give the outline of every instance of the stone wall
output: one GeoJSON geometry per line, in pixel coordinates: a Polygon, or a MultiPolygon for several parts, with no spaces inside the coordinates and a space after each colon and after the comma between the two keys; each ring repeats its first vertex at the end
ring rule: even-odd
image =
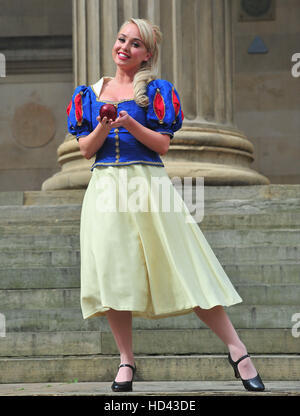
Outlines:
{"type": "Polygon", "coordinates": [[[57,162],[57,148],[64,139],[66,126],[66,110],[73,88],[72,61],[72,0],[49,0],[3,0],[1,4],[0,29],[0,52],[6,56],[6,77],[0,78],[0,191],[17,190],[39,190],[44,180],[59,169],[57,162]]]}
{"type": "Polygon", "coordinates": [[[291,58],[294,53],[300,53],[300,3],[296,0],[276,0],[275,20],[245,21],[240,21],[238,10],[236,10],[236,19],[235,94],[236,98],[235,109],[236,123],[254,145],[255,157],[252,167],[268,177],[272,183],[300,183],[300,166],[299,162],[300,150],[300,119],[299,115],[300,105],[300,78],[293,77],[291,73],[292,63],[291,58]],[[268,49],[268,54],[249,54],[247,50],[255,36],[259,36],[263,41],[268,49]]]}

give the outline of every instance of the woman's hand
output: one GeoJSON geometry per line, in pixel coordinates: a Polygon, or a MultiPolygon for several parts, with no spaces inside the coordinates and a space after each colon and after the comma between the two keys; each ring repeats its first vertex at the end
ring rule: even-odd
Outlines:
{"type": "Polygon", "coordinates": [[[127,111],[121,110],[118,117],[115,121],[109,120],[105,117],[101,120],[99,116],[96,118],[99,122],[100,129],[107,135],[112,128],[117,128],[123,126],[127,130],[138,140],[146,146],[155,151],[161,155],[165,155],[169,149],[170,141],[170,135],[166,134],[162,134],[154,131],[144,126],[137,121],[128,114],[127,111]]]}
{"type": "Polygon", "coordinates": [[[119,115],[117,119],[111,123],[111,128],[117,128],[121,126],[122,126],[125,128],[127,128],[132,118],[131,117],[125,110],[123,110],[119,112],[119,115]]]}
{"type": "Polygon", "coordinates": [[[128,124],[129,122],[130,124],[131,116],[127,113],[128,112],[124,110],[120,111],[119,115],[115,121],[111,120],[113,119],[108,119],[106,116],[101,119],[99,115],[96,119],[103,128],[109,132],[111,128],[117,128],[121,126],[127,128],[128,124]]]}
{"type": "Polygon", "coordinates": [[[100,124],[96,127],[100,127],[102,129],[107,130],[107,132],[108,134],[111,128],[111,124],[113,121],[112,119],[108,119],[105,115],[101,120],[100,116],[97,116],[96,118],[99,123],[100,124]]]}

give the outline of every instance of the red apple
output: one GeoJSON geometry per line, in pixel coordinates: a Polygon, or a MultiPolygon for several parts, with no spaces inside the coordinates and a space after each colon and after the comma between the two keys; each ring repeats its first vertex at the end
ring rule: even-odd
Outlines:
{"type": "Polygon", "coordinates": [[[111,120],[115,121],[117,117],[117,107],[111,104],[105,104],[100,108],[100,112],[99,112],[101,120],[106,116],[108,120],[113,119],[111,120]]]}

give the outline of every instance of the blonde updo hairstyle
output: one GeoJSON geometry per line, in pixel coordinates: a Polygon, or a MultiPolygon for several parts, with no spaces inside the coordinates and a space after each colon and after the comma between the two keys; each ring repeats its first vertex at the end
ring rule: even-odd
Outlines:
{"type": "Polygon", "coordinates": [[[146,94],[147,85],[151,80],[156,79],[158,72],[158,65],[157,65],[159,53],[159,45],[162,39],[162,34],[158,26],[145,19],[130,18],[130,19],[124,22],[120,28],[119,33],[120,33],[124,26],[130,23],[136,24],[139,30],[143,42],[147,50],[152,55],[148,61],[141,64],[139,71],[135,74],[133,82],[134,90],[134,98],[137,104],[142,107],[147,107],[149,100],[146,94]]]}

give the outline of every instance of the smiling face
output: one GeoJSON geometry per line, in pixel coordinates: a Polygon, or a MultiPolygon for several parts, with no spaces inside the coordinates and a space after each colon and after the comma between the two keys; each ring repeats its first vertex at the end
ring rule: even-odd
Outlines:
{"type": "Polygon", "coordinates": [[[147,61],[151,56],[150,52],[148,52],[143,42],[138,28],[136,24],[132,23],[128,23],[121,29],[112,50],[112,56],[114,61],[118,66],[128,70],[137,71],[139,70],[143,61],[147,61]]]}

